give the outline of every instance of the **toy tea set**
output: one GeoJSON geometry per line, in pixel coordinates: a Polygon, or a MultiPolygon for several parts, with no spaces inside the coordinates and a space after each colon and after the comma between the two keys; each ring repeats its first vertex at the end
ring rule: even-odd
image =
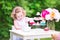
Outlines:
{"type": "Polygon", "coordinates": [[[37,12],[36,17],[35,17],[32,19],[34,20],[29,22],[29,27],[30,25],[31,29],[41,28],[45,30],[46,31],[50,30],[49,29],[47,26],[47,21],[46,23],[45,19],[42,18],[39,12],[37,12]]]}

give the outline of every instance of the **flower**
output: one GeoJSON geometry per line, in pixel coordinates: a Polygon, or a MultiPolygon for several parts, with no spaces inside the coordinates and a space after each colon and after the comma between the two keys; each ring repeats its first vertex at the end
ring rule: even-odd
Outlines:
{"type": "Polygon", "coordinates": [[[60,14],[58,10],[53,8],[54,9],[50,8],[48,8],[44,10],[41,12],[41,17],[42,17],[47,20],[52,20],[56,19],[56,21],[57,23],[60,19],[60,14]]]}
{"type": "Polygon", "coordinates": [[[48,13],[49,14],[50,13],[46,10],[42,10],[42,11],[41,15],[44,19],[48,13]]]}

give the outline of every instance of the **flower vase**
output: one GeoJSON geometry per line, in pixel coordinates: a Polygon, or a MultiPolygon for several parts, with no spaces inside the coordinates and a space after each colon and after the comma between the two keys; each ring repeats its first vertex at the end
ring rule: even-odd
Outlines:
{"type": "Polygon", "coordinates": [[[55,21],[54,20],[50,21],[51,20],[47,21],[47,27],[51,30],[55,30],[55,21]]]}

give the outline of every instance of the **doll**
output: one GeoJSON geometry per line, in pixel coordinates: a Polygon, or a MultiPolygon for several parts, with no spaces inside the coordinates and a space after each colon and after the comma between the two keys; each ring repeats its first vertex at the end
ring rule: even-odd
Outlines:
{"type": "Polygon", "coordinates": [[[52,34],[51,37],[52,35],[52,40],[60,40],[60,34],[52,34]]]}
{"type": "Polygon", "coordinates": [[[43,18],[42,21],[40,23],[41,28],[43,28],[47,27],[46,22],[45,18],[44,20],[43,18]]]}

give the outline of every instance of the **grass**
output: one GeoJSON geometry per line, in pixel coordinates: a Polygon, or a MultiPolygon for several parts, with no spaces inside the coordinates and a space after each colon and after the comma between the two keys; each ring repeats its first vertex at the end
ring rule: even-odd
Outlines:
{"type": "Polygon", "coordinates": [[[52,38],[42,38],[39,40],[52,40],[52,38]]]}
{"type": "MultiPolygon", "coordinates": [[[[42,38],[39,40],[52,40],[52,38],[42,38]]],[[[39,39],[35,39],[33,40],[37,40],[39,39]]]]}

